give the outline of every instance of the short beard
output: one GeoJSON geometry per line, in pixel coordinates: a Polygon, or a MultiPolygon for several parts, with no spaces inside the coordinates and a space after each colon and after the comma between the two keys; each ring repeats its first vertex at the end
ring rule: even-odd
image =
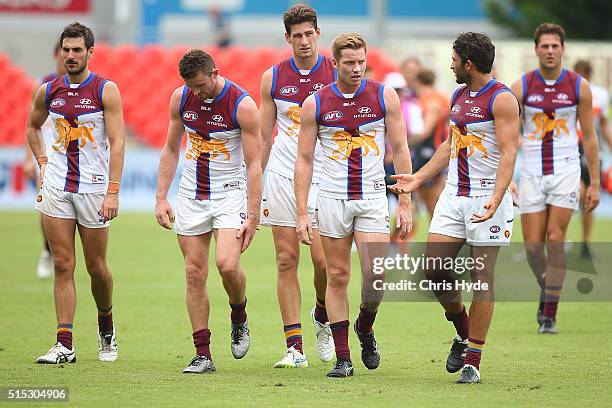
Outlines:
{"type": "Polygon", "coordinates": [[[73,75],[78,75],[80,74],[87,68],[87,64],[83,64],[82,66],[75,71],[71,71],[65,64],[65,68],[68,74],[73,75]]]}

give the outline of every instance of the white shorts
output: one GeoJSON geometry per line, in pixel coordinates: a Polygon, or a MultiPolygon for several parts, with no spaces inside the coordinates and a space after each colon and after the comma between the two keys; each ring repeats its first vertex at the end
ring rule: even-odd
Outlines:
{"type": "Polygon", "coordinates": [[[174,213],[175,217],[173,230],[179,235],[192,236],[205,234],[215,229],[240,229],[247,216],[247,199],[246,195],[238,195],[234,194],[221,198],[214,198],[210,200],[199,200],[179,195],[177,197],[174,213]]]}
{"type": "MultiPolygon", "coordinates": [[[[296,201],[293,180],[271,171],[267,171],[262,198],[260,224],[267,226],[273,226],[296,227],[297,223],[296,218],[296,201]]],[[[319,228],[315,214],[318,192],[318,183],[312,183],[310,189],[308,199],[308,210],[310,215],[313,228],[319,228]]]]}
{"type": "Polygon", "coordinates": [[[580,190],[580,170],[558,175],[554,174],[542,176],[521,175],[519,187],[519,206],[521,214],[540,212],[546,210],[547,205],[563,208],[571,209],[575,211],[579,210],[580,190]]]}
{"type": "Polygon", "coordinates": [[[492,218],[482,223],[473,223],[470,219],[474,213],[482,215],[485,211],[484,206],[490,199],[492,195],[471,197],[458,196],[449,192],[445,189],[441,194],[436,205],[428,233],[433,233],[466,240],[467,245],[478,246],[506,246],[510,244],[514,215],[512,198],[510,193],[506,192],[497,210],[492,218]]]}
{"type": "Polygon", "coordinates": [[[61,190],[44,183],[40,188],[35,209],[44,214],[51,217],[77,220],[77,223],[88,228],[103,228],[109,226],[109,222],[104,222],[101,215],[102,204],[105,196],[104,192],[94,193],[74,193],[61,190]]]}
{"type": "Polygon", "coordinates": [[[370,233],[390,233],[388,203],[386,196],[381,198],[358,200],[349,200],[329,198],[318,196],[317,214],[320,234],[324,236],[335,238],[342,238],[350,235],[355,231],[370,233]]]}

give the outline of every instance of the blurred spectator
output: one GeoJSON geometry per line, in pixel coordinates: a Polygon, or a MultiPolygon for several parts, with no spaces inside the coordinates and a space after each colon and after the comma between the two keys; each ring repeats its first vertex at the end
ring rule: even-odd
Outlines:
{"type": "Polygon", "coordinates": [[[225,12],[215,5],[209,8],[209,14],[211,22],[213,28],[214,42],[217,47],[222,48],[230,46],[232,43],[229,15],[225,12]]]}
{"type": "MultiPolygon", "coordinates": [[[[602,140],[606,143],[609,148],[612,148],[612,135],[608,126],[608,115],[610,100],[608,91],[603,87],[591,82],[592,67],[589,61],[583,60],[578,60],[574,66],[574,71],[586,79],[590,84],[593,100],[593,116],[594,126],[599,140],[600,152],[604,151],[602,140]]],[[[589,245],[594,217],[594,213],[581,210],[582,220],[583,243],[582,254],[584,258],[591,258],[589,245]]],[[[580,202],[583,203],[585,199],[586,189],[590,182],[587,162],[584,153],[582,143],[579,143],[581,174],[580,202]]],[[[578,128],[578,134],[581,142],[582,140],[582,132],[578,128]]]]}

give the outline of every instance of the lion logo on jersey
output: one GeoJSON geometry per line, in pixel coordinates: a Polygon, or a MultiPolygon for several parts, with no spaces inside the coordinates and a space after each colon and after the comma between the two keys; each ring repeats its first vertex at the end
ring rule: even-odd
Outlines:
{"type": "Polygon", "coordinates": [[[223,155],[225,160],[230,160],[230,153],[226,146],[227,142],[219,140],[207,140],[195,133],[189,132],[188,135],[191,145],[187,151],[185,156],[187,160],[197,160],[202,153],[210,153],[210,159],[214,159],[218,156],[223,155]]]}
{"type": "Polygon", "coordinates": [[[339,148],[333,150],[330,158],[333,160],[347,160],[351,154],[352,151],[356,149],[362,148],[361,157],[363,157],[369,154],[372,149],[375,156],[380,156],[380,151],[379,146],[375,143],[376,130],[373,130],[365,132],[358,132],[359,136],[354,136],[350,133],[346,131],[336,131],[332,138],[339,148]]]}
{"type": "Polygon", "coordinates": [[[549,118],[545,112],[538,112],[532,116],[531,121],[535,126],[536,130],[531,134],[526,137],[530,140],[543,140],[548,132],[553,132],[553,137],[557,137],[563,133],[566,134],[570,134],[567,125],[567,119],[563,119],[549,118]]]}
{"type": "Polygon", "coordinates": [[[467,149],[467,157],[471,157],[477,150],[483,153],[482,158],[488,158],[488,150],[482,143],[484,136],[480,137],[474,133],[462,134],[458,127],[455,125],[451,125],[451,130],[452,142],[450,159],[457,159],[459,150],[465,148],[467,149]]]}
{"type": "Polygon", "coordinates": [[[70,123],[64,118],[57,118],[54,123],[56,131],[58,136],[52,146],[53,150],[66,152],[71,141],[79,140],[78,147],[81,149],[86,145],[89,140],[93,149],[97,149],[97,144],[92,132],[95,127],[95,124],[90,122],[81,122],[75,121],[78,127],[72,127],[70,123]]]}
{"type": "Polygon", "coordinates": [[[294,123],[287,130],[287,135],[292,136],[298,136],[300,125],[300,118],[301,106],[290,106],[285,115],[289,119],[294,123]]]}

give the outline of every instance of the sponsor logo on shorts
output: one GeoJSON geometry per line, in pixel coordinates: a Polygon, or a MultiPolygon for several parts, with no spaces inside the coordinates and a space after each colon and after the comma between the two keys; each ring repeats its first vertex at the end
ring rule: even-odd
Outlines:
{"type": "Polygon", "coordinates": [[[268,208],[264,208],[263,213],[263,214],[265,217],[269,217],[269,210],[268,208]]]}
{"type": "Polygon", "coordinates": [[[55,98],[57,99],[53,99],[49,105],[50,108],[58,108],[63,106],[67,103],[66,102],[64,99],[60,98],[55,98]]]}
{"type": "Polygon", "coordinates": [[[223,188],[226,189],[238,189],[240,185],[239,186],[239,181],[231,181],[223,184],[223,188]]]}
{"type": "Polygon", "coordinates": [[[192,111],[187,111],[183,113],[183,118],[184,120],[189,122],[194,121],[198,119],[198,115],[196,112],[192,111]]]}
{"type": "Polygon", "coordinates": [[[37,197],[37,202],[40,202],[38,203],[42,202],[43,197],[42,196],[40,193],[37,197]]]}
{"type": "Polygon", "coordinates": [[[496,225],[489,227],[490,232],[495,234],[500,232],[501,231],[501,227],[496,225]]]}
{"type": "Polygon", "coordinates": [[[385,220],[387,223],[390,221],[390,217],[388,216],[387,217],[386,215],[385,220]]]}
{"type": "Polygon", "coordinates": [[[100,184],[105,183],[106,178],[105,177],[104,175],[94,175],[96,174],[92,175],[92,183],[95,184],[100,184]]]}
{"type": "Polygon", "coordinates": [[[245,220],[246,218],[246,214],[243,212],[242,211],[239,215],[241,219],[245,220]]]}
{"type": "Polygon", "coordinates": [[[492,235],[488,237],[490,238],[488,239],[493,240],[498,240],[500,239],[498,235],[492,235]]]}
{"type": "Polygon", "coordinates": [[[526,102],[529,103],[536,103],[543,102],[544,100],[544,96],[539,94],[531,94],[526,98],[526,102]]]}
{"type": "Polygon", "coordinates": [[[299,92],[299,88],[298,87],[293,85],[288,85],[290,86],[285,86],[280,89],[280,94],[283,96],[291,96],[295,95],[299,92]]]}
{"type": "Polygon", "coordinates": [[[504,233],[505,238],[509,238],[510,236],[511,235],[509,230],[505,230],[504,233]]]}
{"type": "Polygon", "coordinates": [[[331,122],[336,121],[342,118],[343,116],[342,112],[338,111],[332,111],[323,115],[323,120],[331,122]]]}

